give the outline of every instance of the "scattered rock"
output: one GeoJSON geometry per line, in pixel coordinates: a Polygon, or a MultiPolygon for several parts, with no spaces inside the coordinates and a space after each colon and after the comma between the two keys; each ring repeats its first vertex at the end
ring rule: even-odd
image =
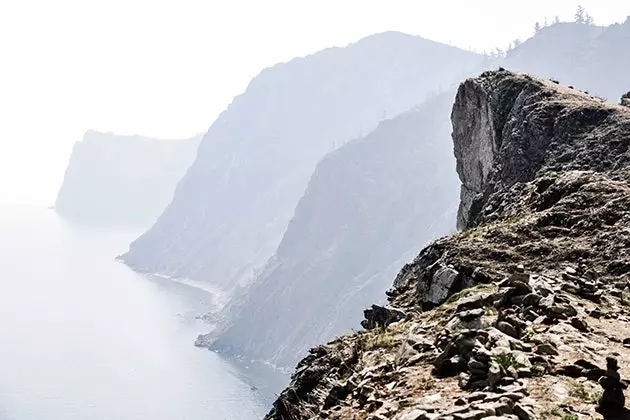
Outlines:
{"type": "Polygon", "coordinates": [[[364,319],[361,323],[362,327],[368,330],[380,327],[385,327],[395,322],[405,319],[406,315],[404,311],[398,309],[385,307],[377,305],[372,305],[372,307],[364,311],[364,319]]]}
{"type": "Polygon", "coordinates": [[[482,317],[485,313],[484,309],[480,308],[478,309],[473,309],[461,312],[460,311],[457,315],[461,320],[465,322],[469,322],[482,317]]]}
{"type": "Polygon", "coordinates": [[[584,332],[588,332],[589,330],[588,323],[587,325],[586,321],[578,317],[575,317],[571,319],[571,325],[579,331],[584,332]]]}
{"type": "Polygon", "coordinates": [[[423,301],[424,306],[428,308],[441,304],[457,289],[461,281],[461,274],[456,270],[449,267],[443,266],[436,270],[432,277],[430,284],[421,287],[420,291],[423,301]]]}
{"type": "Polygon", "coordinates": [[[519,420],[533,420],[536,418],[535,417],[530,408],[524,406],[518,403],[514,406],[514,414],[518,416],[519,420]]]}
{"type": "Polygon", "coordinates": [[[544,343],[537,345],[535,351],[537,354],[544,355],[548,355],[555,356],[559,355],[559,354],[556,348],[553,344],[549,343],[544,343]]]}

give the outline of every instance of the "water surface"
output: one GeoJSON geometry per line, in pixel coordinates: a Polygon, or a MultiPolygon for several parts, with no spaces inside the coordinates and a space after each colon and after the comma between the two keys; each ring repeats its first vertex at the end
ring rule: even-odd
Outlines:
{"type": "Polygon", "coordinates": [[[194,316],[212,308],[212,295],[195,288],[165,280],[148,279],[114,261],[114,257],[126,250],[127,244],[140,232],[118,231],[74,226],[61,220],[50,210],[0,207],[0,419],[21,420],[106,420],[172,420],[257,419],[264,415],[268,405],[238,368],[211,352],[195,348],[192,344],[197,334],[208,329],[194,316]]]}

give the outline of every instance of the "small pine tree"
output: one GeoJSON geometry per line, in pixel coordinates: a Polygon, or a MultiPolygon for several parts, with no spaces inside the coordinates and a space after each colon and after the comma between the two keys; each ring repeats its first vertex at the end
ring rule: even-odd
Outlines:
{"type": "Polygon", "coordinates": [[[535,29],[535,33],[537,33],[541,30],[541,26],[539,22],[537,22],[539,21],[535,22],[534,29],[535,29]]]}
{"type": "Polygon", "coordinates": [[[588,25],[592,25],[594,24],[594,20],[592,16],[587,12],[585,12],[585,21],[584,23],[588,25]]]}
{"type": "Polygon", "coordinates": [[[556,24],[560,23],[560,18],[557,14],[554,18],[554,24],[556,24]]]}
{"type": "Polygon", "coordinates": [[[545,27],[549,26],[547,16],[546,18],[545,16],[544,21],[543,27],[545,27]]]}
{"type": "Polygon", "coordinates": [[[514,48],[518,47],[522,42],[520,38],[516,38],[513,42],[514,48]]]}
{"type": "Polygon", "coordinates": [[[586,23],[586,17],[587,13],[585,9],[580,5],[578,7],[574,16],[575,18],[575,22],[581,24],[586,23]]]}

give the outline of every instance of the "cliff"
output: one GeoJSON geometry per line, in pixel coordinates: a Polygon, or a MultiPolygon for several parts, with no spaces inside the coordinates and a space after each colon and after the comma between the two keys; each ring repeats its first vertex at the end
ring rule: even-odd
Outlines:
{"type": "Polygon", "coordinates": [[[317,164],[325,154],[363,133],[369,132],[384,118],[400,114],[420,102],[437,87],[450,85],[479,64],[481,58],[477,55],[419,38],[398,33],[385,33],[366,38],[347,47],[329,49],[264,70],[212,125],[202,141],[197,159],[177,189],[173,200],[152,228],[133,243],[122,259],[136,270],[211,282],[227,290],[247,281],[260,270],[276,250],[299,201],[317,164]]]}
{"type": "Polygon", "coordinates": [[[468,419],[629,418],[623,405],[630,358],[628,320],[630,257],[630,110],[546,80],[506,71],[494,71],[461,84],[452,110],[453,136],[458,173],[463,187],[458,220],[464,231],[434,242],[401,270],[388,293],[390,307],[375,306],[365,311],[364,330],[316,347],[298,364],[289,387],[280,395],[267,419],[335,418],[406,419],[468,419]]]}
{"type": "MultiPolygon", "coordinates": [[[[382,125],[364,141],[354,141],[340,153],[333,152],[318,165],[305,195],[300,201],[277,252],[257,277],[252,287],[241,291],[225,312],[223,326],[200,338],[196,344],[248,359],[265,360],[284,368],[293,366],[306,349],[319,342],[325,342],[357,325],[360,310],[372,303],[380,302],[395,273],[430,239],[450,232],[455,225],[455,218],[445,197],[454,195],[454,158],[450,151],[450,105],[445,96],[430,101],[408,115],[382,125]]],[[[622,62],[629,52],[622,41],[629,32],[626,24],[605,28],[582,24],[562,23],[545,28],[515,49],[501,62],[505,65],[582,83],[579,87],[600,92],[626,92],[626,85],[613,76],[621,69],[630,70],[630,65],[622,62]],[[593,53],[610,63],[617,59],[616,66],[602,66],[588,56],[593,53]]]]}
{"type": "Polygon", "coordinates": [[[208,346],[231,355],[242,354],[245,358],[269,361],[278,366],[292,368],[308,348],[320,342],[327,341],[342,332],[348,332],[360,323],[360,309],[383,299],[388,284],[401,267],[416,255],[422,246],[442,235],[453,232],[458,199],[458,184],[450,139],[450,110],[454,96],[453,92],[433,98],[418,108],[383,122],[369,135],[351,142],[326,156],[318,165],[275,254],[252,286],[233,301],[227,311],[228,322],[222,329],[198,340],[197,344],[208,346]]]}
{"type": "Polygon", "coordinates": [[[87,131],[80,142],[75,143],[63,181],[55,203],[55,209],[58,214],[71,221],[93,225],[112,226],[147,227],[151,225],[171,201],[176,186],[194,160],[201,136],[183,140],[160,140],[136,136],[124,136],[94,131],[87,131]]]}

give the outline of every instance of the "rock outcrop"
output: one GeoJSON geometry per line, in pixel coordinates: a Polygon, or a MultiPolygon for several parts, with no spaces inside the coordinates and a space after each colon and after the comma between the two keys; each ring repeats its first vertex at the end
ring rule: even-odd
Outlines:
{"type": "MultiPolygon", "coordinates": [[[[359,323],[358,317],[364,307],[384,299],[383,293],[400,267],[411,259],[429,237],[450,232],[456,221],[443,199],[455,181],[455,173],[449,173],[453,158],[449,148],[451,104],[443,99],[449,94],[429,101],[418,108],[433,121],[440,121],[440,132],[435,131],[436,124],[411,124],[412,116],[419,122],[418,112],[389,121],[367,137],[369,141],[355,141],[339,152],[331,152],[318,166],[276,253],[255,280],[252,287],[244,290],[233,300],[225,313],[225,324],[212,334],[200,337],[197,344],[249,359],[264,360],[283,367],[293,365],[307,348],[345,332],[359,323]],[[426,176],[427,161],[438,168],[431,177],[426,176]],[[429,132],[432,143],[443,147],[427,148],[426,139],[429,132]]],[[[625,26],[617,24],[609,28],[567,23],[552,25],[510,52],[502,64],[583,83],[580,88],[605,93],[627,88],[615,75],[619,68],[630,68],[622,62],[628,50],[622,40],[625,26]],[[620,59],[618,67],[612,68],[581,59],[588,51],[609,59],[620,59]]],[[[492,167],[493,139],[483,131],[472,134],[480,139],[459,147],[460,169],[465,177],[462,192],[462,206],[469,206],[492,167]],[[465,160],[472,152],[478,160],[465,160]]],[[[439,304],[453,290],[458,290],[470,283],[453,268],[441,266],[436,268],[434,286],[423,290],[428,305],[439,304]]],[[[486,110],[478,115],[480,119],[490,119],[486,110]]],[[[459,226],[465,225],[464,214],[460,213],[459,226]]],[[[484,121],[478,126],[488,128],[484,121]]]]}
{"type": "Polygon", "coordinates": [[[232,301],[226,313],[228,321],[224,327],[198,341],[198,345],[206,345],[231,355],[241,355],[247,359],[263,360],[285,368],[292,368],[308,348],[318,343],[327,341],[359,325],[362,308],[385,299],[384,293],[391,283],[391,278],[430,241],[454,231],[454,222],[458,200],[458,183],[450,140],[450,109],[455,95],[454,91],[437,96],[416,109],[381,123],[375,131],[326,156],[317,167],[289,225],[277,252],[250,288],[232,301]]]}
{"type": "Polygon", "coordinates": [[[55,209],[58,214],[70,221],[90,225],[147,228],[154,222],[171,201],[177,184],[183,177],[195,158],[201,136],[183,140],[160,140],[137,136],[124,136],[90,130],[74,146],[61,188],[55,203],[55,209]]]}
{"type": "Polygon", "coordinates": [[[493,71],[461,84],[452,111],[454,149],[463,189],[458,219],[464,231],[434,242],[401,270],[388,294],[390,306],[406,315],[383,325],[364,323],[368,330],[342,337],[313,349],[298,365],[288,388],[278,397],[267,419],[335,418],[398,419],[537,419],[598,418],[597,407],[606,419],[629,418],[620,393],[630,373],[630,336],[628,303],[630,299],[630,110],[546,80],[505,71],[493,71]]]}

